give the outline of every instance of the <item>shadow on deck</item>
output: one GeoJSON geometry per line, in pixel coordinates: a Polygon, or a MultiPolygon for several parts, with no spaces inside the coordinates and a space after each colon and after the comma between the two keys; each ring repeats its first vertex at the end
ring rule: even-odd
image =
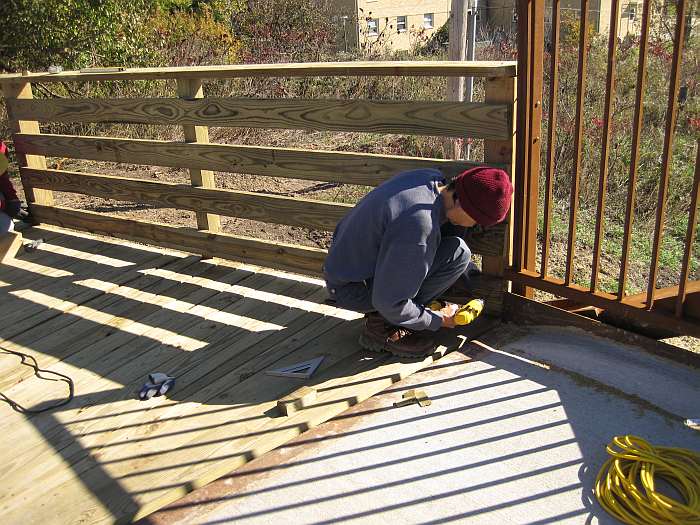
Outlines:
{"type": "MultiPolygon", "coordinates": [[[[4,522],[98,522],[127,521],[144,516],[282,444],[428,365],[447,351],[461,347],[470,335],[469,331],[447,334],[439,354],[420,362],[403,362],[387,355],[362,353],[356,342],[360,327],[359,314],[326,305],[322,281],[252,266],[220,261],[203,261],[195,256],[55,229],[35,228],[24,231],[25,242],[42,237],[44,241],[35,252],[20,251],[16,259],[0,268],[0,285],[4,292],[0,315],[0,348],[32,356],[41,368],[69,375],[75,383],[75,397],[69,404],[37,415],[21,414],[2,405],[3,494],[0,509],[4,522]],[[289,417],[280,417],[275,409],[277,400],[303,385],[312,385],[319,393],[313,406],[289,417]],[[136,395],[149,372],[162,371],[177,377],[176,387],[167,396],[141,402],[136,395]],[[263,371],[324,355],[323,364],[311,380],[270,377],[263,371]]],[[[19,405],[36,409],[54,404],[67,396],[67,384],[49,375],[39,377],[14,354],[0,353],[0,391],[19,405]]],[[[482,331],[493,323],[485,318],[468,329],[482,331]]]]}

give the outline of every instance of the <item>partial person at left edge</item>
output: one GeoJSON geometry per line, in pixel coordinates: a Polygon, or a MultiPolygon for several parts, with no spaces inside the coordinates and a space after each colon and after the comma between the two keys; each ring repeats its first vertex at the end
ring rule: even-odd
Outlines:
{"type": "Polygon", "coordinates": [[[0,236],[14,230],[14,225],[13,220],[29,221],[29,214],[22,204],[14,188],[9,176],[8,169],[9,163],[7,146],[0,140],[0,236]]]}

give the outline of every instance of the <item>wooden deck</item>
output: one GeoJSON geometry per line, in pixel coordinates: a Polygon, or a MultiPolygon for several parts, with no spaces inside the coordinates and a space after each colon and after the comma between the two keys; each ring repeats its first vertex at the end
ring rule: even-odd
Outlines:
{"type": "MultiPolygon", "coordinates": [[[[490,320],[479,320],[467,332],[447,334],[437,355],[420,362],[405,362],[384,354],[361,353],[356,341],[361,322],[358,314],[325,305],[322,281],[243,264],[200,259],[196,256],[56,229],[33,228],[24,232],[25,242],[42,237],[45,241],[35,253],[20,252],[16,259],[0,267],[0,349],[22,352],[35,358],[39,367],[67,374],[75,383],[75,397],[70,404],[36,415],[21,414],[0,403],[0,449],[2,456],[0,518],[3,523],[80,523],[127,522],[146,515],[276,447],[431,363],[437,356],[464,343],[469,334],[485,330],[490,320]],[[178,383],[168,396],[140,402],[136,396],[148,373],[156,370],[174,375],[178,383]],[[275,402],[305,384],[319,391],[314,405],[288,417],[278,415],[275,402]],[[322,366],[309,381],[267,376],[263,371],[306,360],[324,354],[322,366]]],[[[66,398],[68,384],[47,373],[42,380],[16,356],[0,352],[0,392],[26,408],[37,408],[66,398]]]]}

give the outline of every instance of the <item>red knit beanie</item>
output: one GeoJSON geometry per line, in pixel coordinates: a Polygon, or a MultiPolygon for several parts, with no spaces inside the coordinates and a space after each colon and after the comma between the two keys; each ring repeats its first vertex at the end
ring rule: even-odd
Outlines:
{"type": "Polygon", "coordinates": [[[455,177],[456,193],[461,206],[479,225],[488,226],[501,222],[507,214],[510,208],[513,189],[508,174],[502,170],[488,167],[477,167],[466,171],[455,177]]]}

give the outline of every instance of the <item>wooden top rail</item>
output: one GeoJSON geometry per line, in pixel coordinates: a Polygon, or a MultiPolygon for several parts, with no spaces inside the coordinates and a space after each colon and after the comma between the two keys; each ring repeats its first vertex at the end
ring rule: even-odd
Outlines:
{"type": "Polygon", "coordinates": [[[216,79],[258,77],[354,76],[434,76],[457,77],[465,76],[480,77],[516,77],[516,62],[506,61],[482,61],[467,63],[460,61],[382,61],[380,62],[326,62],[306,63],[244,64],[213,66],[167,67],[147,68],[126,68],[120,71],[96,72],[67,71],[54,74],[45,73],[13,74],[0,75],[0,85],[25,81],[38,82],[86,81],[131,80],[185,79],[216,79]]]}
{"type": "Polygon", "coordinates": [[[445,136],[464,136],[497,140],[506,140],[512,137],[512,105],[460,102],[341,100],[263,99],[203,98],[192,100],[160,98],[137,98],[133,99],[94,99],[8,100],[8,113],[11,119],[62,122],[124,122],[149,124],[186,125],[288,129],[328,130],[354,132],[371,132],[445,136]]]}

